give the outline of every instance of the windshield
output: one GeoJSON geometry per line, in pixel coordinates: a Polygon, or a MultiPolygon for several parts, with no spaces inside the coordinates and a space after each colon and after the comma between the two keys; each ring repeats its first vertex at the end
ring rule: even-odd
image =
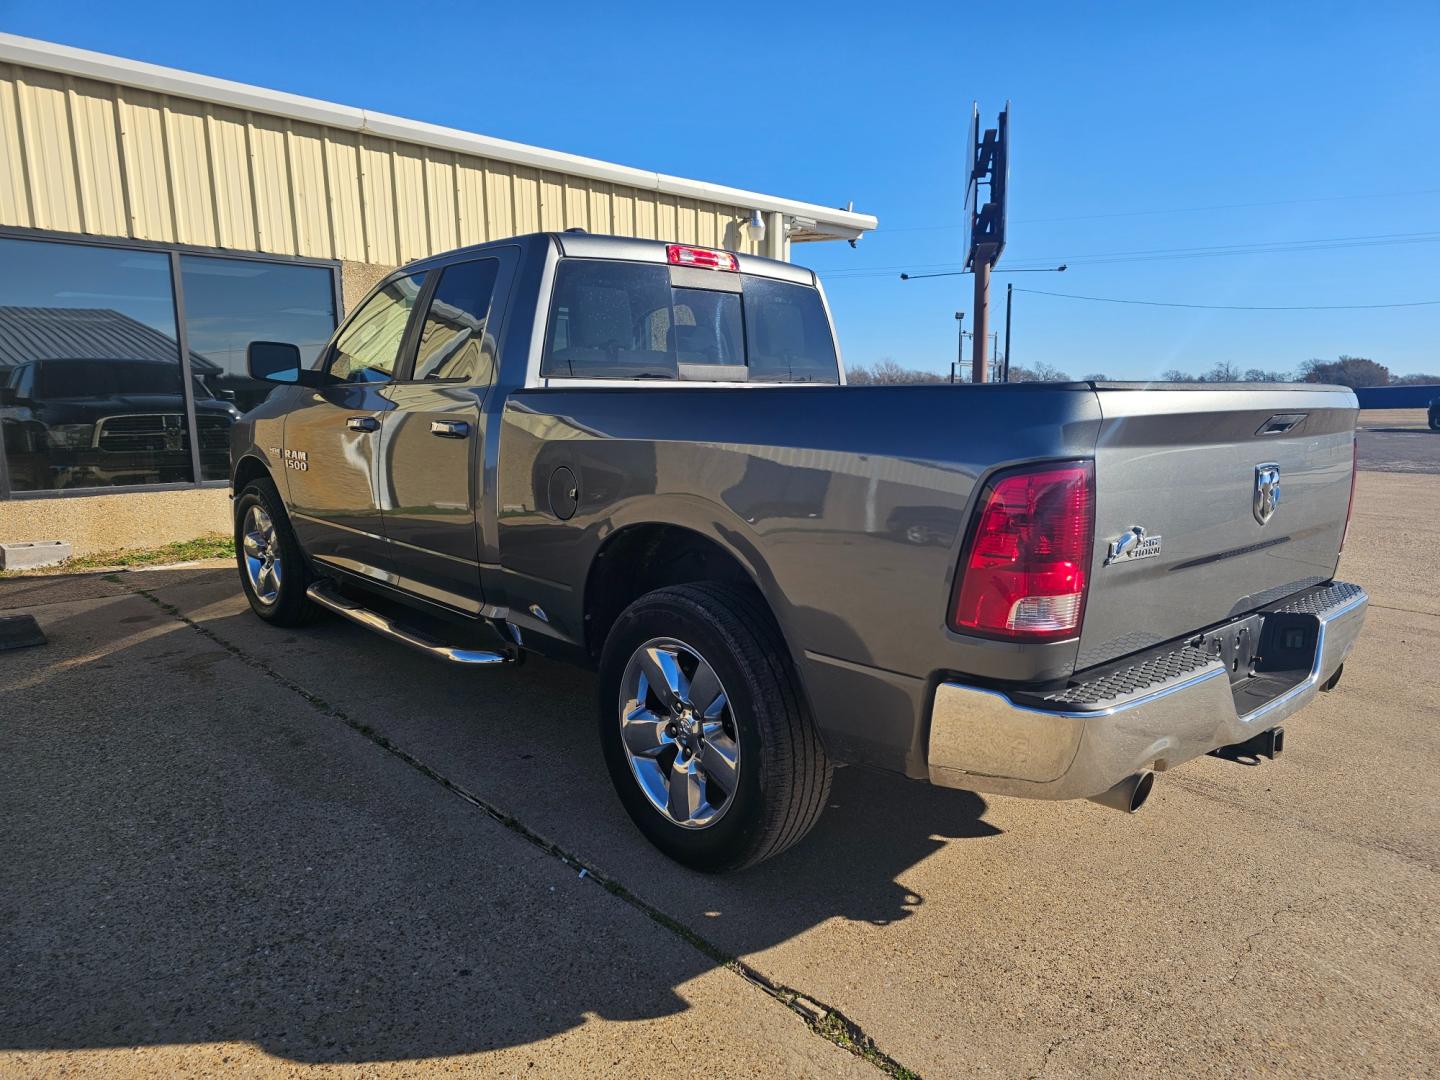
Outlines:
{"type": "Polygon", "coordinates": [[[134,394],[181,395],[179,363],[106,359],[44,360],[38,364],[36,396],[43,399],[107,396],[134,394]]]}
{"type": "Polygon", "coordinates": [[[839,383],[838,366],[831,328],[817,289],[752,275],[733,275],[716,270],[716,289],[684,287],[672,284],[669,266],[599,260],[566,259],[558,265],[542,372],[547,378],[656,379],[687,381],[791,382],[839,383]]]}

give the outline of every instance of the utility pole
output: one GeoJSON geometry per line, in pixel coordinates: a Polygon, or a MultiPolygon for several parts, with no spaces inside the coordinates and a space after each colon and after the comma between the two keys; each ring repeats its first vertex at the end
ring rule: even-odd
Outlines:
{"type": "Polygon", "coordinates": [[[964,338],[963,323],[965,312],[956,310],[955,317],[957,324],[957,360],[951,363],[951,376],[950,381],[953,385],[957,380],[957,367],[963,363],[963,342],[964,338]]]}
{"type": "Polygon", "coordinates": [[[1010,370],[1011,356],[1011,323],[1013,292],[1013,284],[1007,282],[1007,294],[1005,328],[1005,347],[1001,381],[1008,383],[1010,370]]]}

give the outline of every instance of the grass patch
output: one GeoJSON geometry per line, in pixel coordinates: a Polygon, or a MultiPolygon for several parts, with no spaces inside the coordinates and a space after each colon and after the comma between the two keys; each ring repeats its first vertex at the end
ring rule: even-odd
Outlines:
{"type": "Polygon", "coordinates": [[[15,577],[24,575],[70,573],[107,569],[152,566],[220,558],[231,558],[233,554],[233,538],[220,534],[208,534],[191,540],[179,541],[153,548],[106,551],[74,557],[54,566],[24,570],[0,570],[0,576],[15,577]]]}

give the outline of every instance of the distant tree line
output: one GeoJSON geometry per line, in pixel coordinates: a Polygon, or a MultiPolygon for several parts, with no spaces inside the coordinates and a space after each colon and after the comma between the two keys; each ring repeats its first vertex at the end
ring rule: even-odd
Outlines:
{"type": "MultiPolygon", "coordinates": [[[[1313,359],[1305,361],[1297,371],[1242,368],[1229,362],[1218,362],[1208,371],[1196,374],[1173,368],[1163,372],[1158,381],[1180,383],[1305,382],[1345,385],[1352,388],[1392,385],[1440,384],[1440,374],[1393,375],[1386,366],[1370,359],[1343,355],[1333,361],[1313,359]]],[[[946,383],[948,375],[906,367],[888,357],[871,366],[847,366],[847,378],[851,385],[886,385],[946,383]]],[[[1011,365],[1010,382],[1064,382],[1072,380],[1070,374],[1042,362],[1032,367],[1011,365]]],[[[1082,376],[1082,381],[1110,381],[1105,373],[1090,373],[1082,376]]]]}

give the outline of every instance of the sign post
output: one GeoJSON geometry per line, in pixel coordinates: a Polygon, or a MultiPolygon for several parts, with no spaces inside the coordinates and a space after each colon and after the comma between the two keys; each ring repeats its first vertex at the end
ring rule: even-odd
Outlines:
{"type": "Polygon", "coordinates": [[[965,200],[966,266],[974,275],[974,301],[975,323],[973,333],[972,382],[986,382],[987,368],[989,279],[991,269],[1003,252],[1005,243],[1009,153],[1010,105],[1008,101],[998,118],[997,126],[980,132],[978,103],[972,103],[972,114],[967,140],[967,151],[970,161],[965,200]],[[981,202],[979,189],[984,184],[986,198],[981,202]]]}

